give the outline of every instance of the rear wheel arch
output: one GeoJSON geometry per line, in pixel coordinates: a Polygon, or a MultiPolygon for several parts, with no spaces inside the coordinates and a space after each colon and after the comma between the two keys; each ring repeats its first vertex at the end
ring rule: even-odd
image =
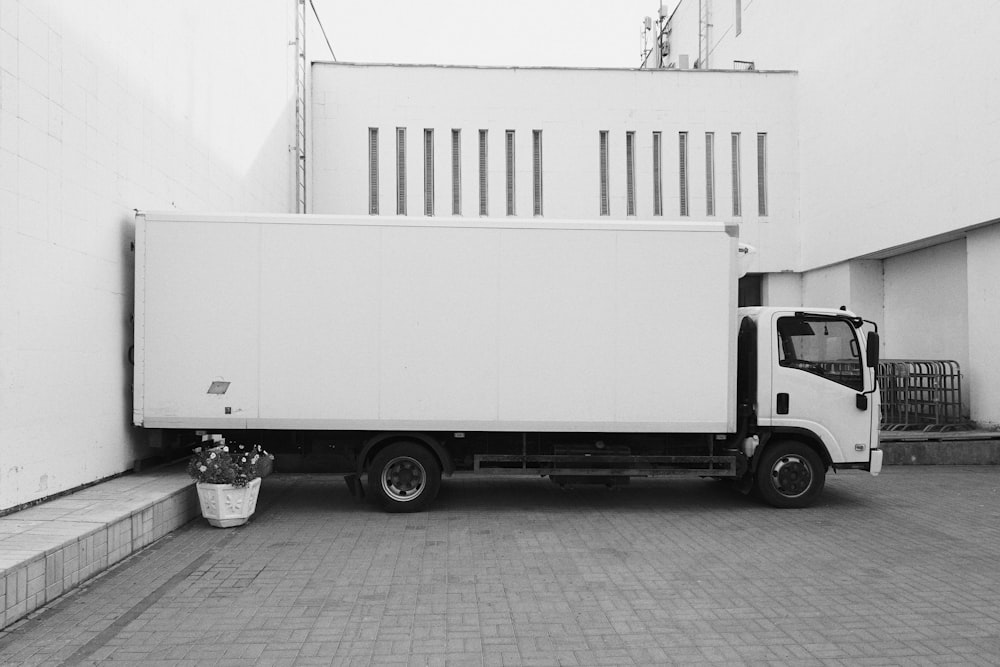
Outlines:
{"type": "Polygon", "coordinates": [[[433,437],[427,433],[417,432],[389,432],[376,435],[368,440],[364,445],[357,459],[357,472],[359,476],[367,471],[373,460],[380,451],[393,444],[403,442],[416,442],[428,448],[436,458],[444,475],[449,477],[454,471],[454,464],[444,447],[433,437]]]}

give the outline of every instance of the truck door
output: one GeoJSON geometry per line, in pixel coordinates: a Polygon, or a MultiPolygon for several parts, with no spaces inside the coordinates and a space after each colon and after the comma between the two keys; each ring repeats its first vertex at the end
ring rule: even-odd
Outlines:
{"type": "Polygon", "coordinates": [[[773,329],[776,335],[772,343],[772,388],[771,397],[772,425],[808,429],[823,439],[834,463],[868,461],[874,413],[878,403],[858,396],[871,389],[873,379],[865,365],[856,329],[848,319],[806,313],[778,312],[773,314],[773,329]]]}

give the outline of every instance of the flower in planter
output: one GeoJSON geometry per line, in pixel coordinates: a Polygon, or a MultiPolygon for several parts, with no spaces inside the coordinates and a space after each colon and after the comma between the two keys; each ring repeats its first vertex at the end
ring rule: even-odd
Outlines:
{"type": "Polygon", "coordinates": [[[231,442],[227,444],[221,444],[208,448],[194,448],[188,463],[187,470],[190,476],[198,482],[213,484],[229,484],[239,487],[244,487],[252,480],[269,472],[273,456],[263,450],[259,444],[247,444],[231,442]]]}

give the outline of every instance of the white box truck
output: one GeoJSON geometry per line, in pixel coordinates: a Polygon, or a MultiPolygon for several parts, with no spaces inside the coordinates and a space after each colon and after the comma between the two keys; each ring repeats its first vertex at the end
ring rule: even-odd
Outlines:
{"type": "Polygon", "coordinates": [[[717,223],[267,215],[199,215],[149,212],[136,215],[134,424],[179,432],[251,432],[272,450],[321,443],[349,461],[347,480],[353,491],[370,494],[388,511],[417,511],[433,501],[443,477],[459,473],[548,476],[559,483],[686,475],[731,479],[777,507],[802,507],[822,491],[826,470],[854,468],[879,473],[883,459],[878,448],[877,333],[862,334],[862,318],[844,310],[800,308],[737,308],[738,235],[736,226],[717,223]]]}

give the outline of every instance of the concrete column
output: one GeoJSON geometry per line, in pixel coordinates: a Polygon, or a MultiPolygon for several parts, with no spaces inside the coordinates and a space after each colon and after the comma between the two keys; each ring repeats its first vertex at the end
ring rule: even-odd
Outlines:
{"type": "Polygon", "coordinates": [[[802,274],[788,272],[789,273],[771,273],[763,275],[761,288],[762,304],[768,306],[802,306],[802,274]]]}
{"type": "Polygon", "coordinates": [[[834,265],[808,271],[802,274],[802,293],[803,305],[815,307],[837,308],[843,305],[849,306],[848,302],[850,295],[850,268],[849,263],[845,262],[834,265]]]}
{"type": "Polygon", "coordinates": [[[883,268],[881,260],[854,260],[849,263],[850,267],[850,291],[847,303],[848,308],[863,318],[876,322],[881,329],[884,319],[884,303],[883,268]]]}
{"type": "Polygon", "coordinates": [[[969,364],[965,371],[963,380],[969,391],[971,415],[973,420],[986,427],[1000,428],[1000,346],[998,339],[1000,332],[1000,223],[969,232],[967,240],[968,294],[969,364]]]}
{"type": "Polygon", "coordinates": [[[852,260],[846,262],[806,272],[802,276],[802,300],[804,305],[838,308],[842,306],[863,317],[881,324],[884,316],[884,297],[882,263],[878,260],[852,260]]]}

